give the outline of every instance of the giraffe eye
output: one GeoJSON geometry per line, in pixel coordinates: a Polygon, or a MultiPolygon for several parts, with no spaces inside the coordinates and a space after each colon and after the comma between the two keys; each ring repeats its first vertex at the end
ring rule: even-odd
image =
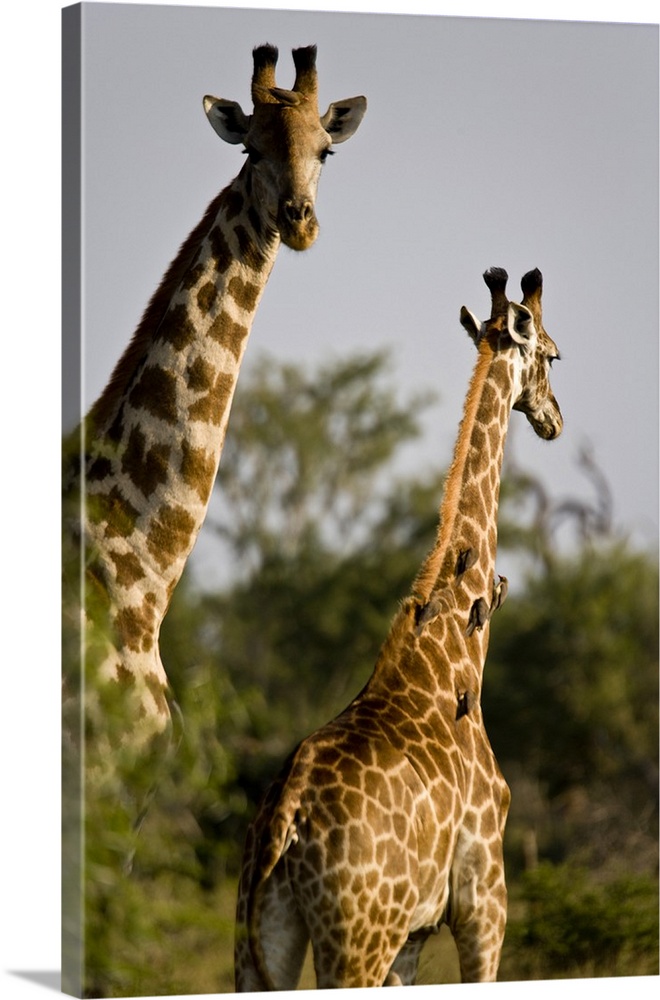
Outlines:
{"type": "Polygon", "coordinates": [[[328,148],[326,148],[320,152],[319,157],[321,163],[324,164],[328,156],[334,155],[334,151],[328,148]]]}
{"type": "Polygon", "coordinates": [[[555,355],[548,356],[548,363],[551,368],[552,366],[554,361],[558,361],[562,359],[561,358],[559,354],[555,355]]]}

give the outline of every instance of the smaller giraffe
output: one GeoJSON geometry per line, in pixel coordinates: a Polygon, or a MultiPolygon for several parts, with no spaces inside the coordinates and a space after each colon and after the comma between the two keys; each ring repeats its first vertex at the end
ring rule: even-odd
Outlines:
{"type": "Polygon", "coordinates": [[[541,272],[532,270],[522,278],[523,303],[508,302],[505,271],[491,268],[484,276],[492,297],[491,319],[481,324],[463,307],[460,320],[477,346],[478,356],[442,501],[437,538],[415,581],[412,595],[401,604],[366,687],[341,714],[302,742],[289,757],[248,831],[237,905],[235,957],[237,991],[296,988],[308,943],[311,939],[318,988],[414,984],[420,953],[427,938],[447,922],[456,941],[462,981],[495,980],[506,921],[506,898],[502,844],[510,793],[497,764],[485,730],[480,703],[490,619],[506,597],[507,581],[494,571],[501,462],[511,409],[523,410],[538,436],[550,441],[561,433],[563,420],[548,380],[549,365],[560,354],[541,324],[541,272]]]}

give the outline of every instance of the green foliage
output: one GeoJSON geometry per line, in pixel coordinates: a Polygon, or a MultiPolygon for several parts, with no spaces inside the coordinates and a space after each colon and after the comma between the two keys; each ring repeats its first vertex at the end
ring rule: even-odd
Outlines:
{"type": "Polygon", "coordinates": [[[571,865],[554,866],[547,862],[522,876],[518,888],[521,916],[509,921],[502,978],[528,979],[628,975],[658,975],[658,878],[635,875],[620,875],[605,881],[597,879],[587,870],[571,865]]]}
{"type": "Polygon", "coordinates": [[[365,534],[376,497],[377,479],[402,443],[418,435],[417,416],[430,399],[430,395],[411,400],[404,407],[397,403],[393,389],[382,382],[388,359],[383,353],[344,358],[312,372],[265,357],[239,385],[217,482],[230,514],[216,527],[230,543],[235,567],[246,565],[250,570],[265,562],[323,551],[348,552],[365,534]]]}

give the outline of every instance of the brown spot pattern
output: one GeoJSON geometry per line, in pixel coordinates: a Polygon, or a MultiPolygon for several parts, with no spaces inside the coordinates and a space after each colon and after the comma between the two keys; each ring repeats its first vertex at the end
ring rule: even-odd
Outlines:
{"type": "Polygon", "coordinates": [[[116,667],[117,677],[117,683],[125,687],[129,688],[135,684],[135,675],[130,671],[121,663],[117,663],[116,667]]]}
{"type": "Polygon", "coordinates": [[[118,444],[122,441],[124,434],[124,414],[125,404],[123,400],[108,427],[105,435],[108,441],[113,444],[118,444]]]}
{"type": "Polygon", "coordinates": [[[189,549],[193,532],[196,526],[196,521],[184,507],[163,505],[153,519],[147,537],[147,548],[162,569],[174,564],[182,554],[189,549]]]}
{"type": "Polygon", "coordinates": [[[215,368],[208,362],[203,357],[199,356],[188,366],[186,373],[187,384],[192,391],[201,391],[208,390],[213,383],[215,372],[215,368]]]}
{"type": "Polygon", "coordinates": [[[196,490],[202,503],[206,504],[210,496],[215,474],[216,459],[215,454],[202,448],[194,448],[184,440],[182,450],[181,474],[184,481],[187,485],[196,490]]]}
{"type": "Polygon", "coordinates": [[[156,444],[147,450],[146,438],[143,432],[135,426],[130,434],[122,461],[122,470],[145,497],[151,496],[155,489],[166,482],[168,477],[169,461],[171,449],[167,444],[156,444]]]}
{"type": "Polygon", "coordinates": [[[154,365],[145,367],[138,381],[133,387],[128,397],[131,405],[138,410],[142,409],[171,424],[175,424],[177,420],[177,397],[175,375],[159,366],[154,365]]]}
{"type": "Polygon", "coordinates": [[[175,350],[183,350],[193,343],[196,337],[196,329],[189,316],[185,304],[179,303],[168,310],[163,319],[158,329],[157,338],[162,341],[171,344],[175,350]]]}
{"type": "Polygon", "coordinates": [[[240,255],[246,264],[254,270],[259,271],[264,267],[265,262],[265,258],[261,250],[255,241],[253,235],[248,229],[241,225],[235,226],[235,233],[238,243],[240,255]]]}
{"type": "Polygon", "coordinates": [[[219,227],[216,226],[209,235],[211,255],[218,273],[224,274],[232,263],[233,259],[233,255],[224,235],[219,227]]]}
{"type": "Polygon", "coordinates": [[[217,377],[210,390],[203,396],[189,406],[188,415],[190,420],[197,420],[216,425],[220,425],[225,413],[228,399],[233,389],[235,379],[233,375],[220,373],[217,377]]]}
{"type": "Polygon", "coordinates": [[[166,716],[169,712],[166,694],[166,689],[160,679],[153,672],[149,672],[145,678],[146,684],[156,703],[159,714],[166,716]]]}
{"type": "Polygon", "coordinates": [[[139,559],[133,552],[123,553],[111,552],[110,557],[115,567],[117,584],[123,587],[130,587],[145,576],[145,572],[139,559]]]}
{"type": "Polygon", "coordinates": [[[106,522],[105,535],[109,538],[117,537],[128,538],[134,531],[139,513],[130,503],[122,493],[118,486],[114,486],[106,495],[97,495],[89,496],[87,500],[87,515],[92,522],[99,524],[106,522]]]}
{"type": "Polygon", "coordinates": [[[87,483],[105,480],[112,473],[112,460],[106,457],[99,456],[91,463],[86,473],[87,483]]]}
{"type": "Polygon", "coordinates": [[[231,319],[227,312],[223,310],[218,315],[209,328],[208,335],[213,339],[229,350],[236,360],[240,358],[244,344],[249,332],[247,327],[231,319]]]}
{"type": "Polygon", "coordinates": [[[239,306],[247,311],[253,311],[256,307],[259,295],[261,290],[259,285],[241,279],[237,276],[233,276],[228,283],[228,292],[239,306]]]}
{"type": "Polygon", "coordinates": [[[155,639],[154,633],[156,596],[152,593],[148,593],[140,606],[130,606],[119,609],[115,618],[115,626],[125,646],[135,652],[147,652],[153,647],[155,639]]]}
{"type": "MultiPolygon", "coordinates": [[[[184,290],[189,291],[196,286],[203,274],[205,269],[203,263],[199,262],[200,263],[195,262],[188,272],[187,272],[182,281],[181,286],[184,290]]],[[[196,256],[199,257],[199,250],[196,256]]]]}
{"type": "Polygon", "coordinates": [[[212,282],[208,280],[199,290],[197,296],[197,304],[202,314],[205,315],[211,310],[218,296],[218,290],[216,285],[212,282]]]}

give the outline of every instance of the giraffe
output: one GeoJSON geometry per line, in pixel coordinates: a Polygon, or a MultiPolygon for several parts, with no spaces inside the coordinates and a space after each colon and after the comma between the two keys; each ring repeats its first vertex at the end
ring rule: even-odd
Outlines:
{"type": "Polygon", "coordinates": [[[322,165],[334,146],[353,136],[367,108],[364,96],[332,103],[324,115],[319,115],[316,46],[294,49],[295,81],[292,91],[276,87],[275,70],[279,50],[266,44],[253,50],[252,115],[245,114],[237,102],[206,95],[203,106],[214,130],[225,142],[242,145],[247,160],[234,180],[216,196],[171,263],[107,385],[66,447],[65,491],[73,512],[65,531],[77,535],[85,566],[86,655],[92,660],[101,696],[111,698],[120,718],[121,738],[138,744],[167,729],[171,719],[168,681],[159,652],[159,629],[204,519],[220,458],[236,382],[253,319],[281,243],[300,252],[313,245],[319,230],[314,204],[322,165]]]}
{"type": "Polygon", "coordinates": [[[480,698],[491,616],[506,597],[507,581],[495,573],[499,485],[505,440],[512,408],[524,412],[538,436],[549,441],[560,435],[564,422],[549,383],[549,366],[560,354],[541,323],[542,273],[530,270],[522,279],[522,303],[508,302],[505,270],[493,267],[483,276],[491,292],[491,318],[480,324],[464,306],[459,319],[479,351],[452,460],[444,488],[436,542],[419,570],[411,595],[401,603],[367,685],[341,714],[299,744],[268,791],[247,835],[236,913],[235,974],[237,991],[295,988],[310,939],[318,988],[414,984],[423,943],[446,922],[456,942],[462,981],[495,980],[507,915],[502,842],[510,795],[484,729],[480,698]]]}

